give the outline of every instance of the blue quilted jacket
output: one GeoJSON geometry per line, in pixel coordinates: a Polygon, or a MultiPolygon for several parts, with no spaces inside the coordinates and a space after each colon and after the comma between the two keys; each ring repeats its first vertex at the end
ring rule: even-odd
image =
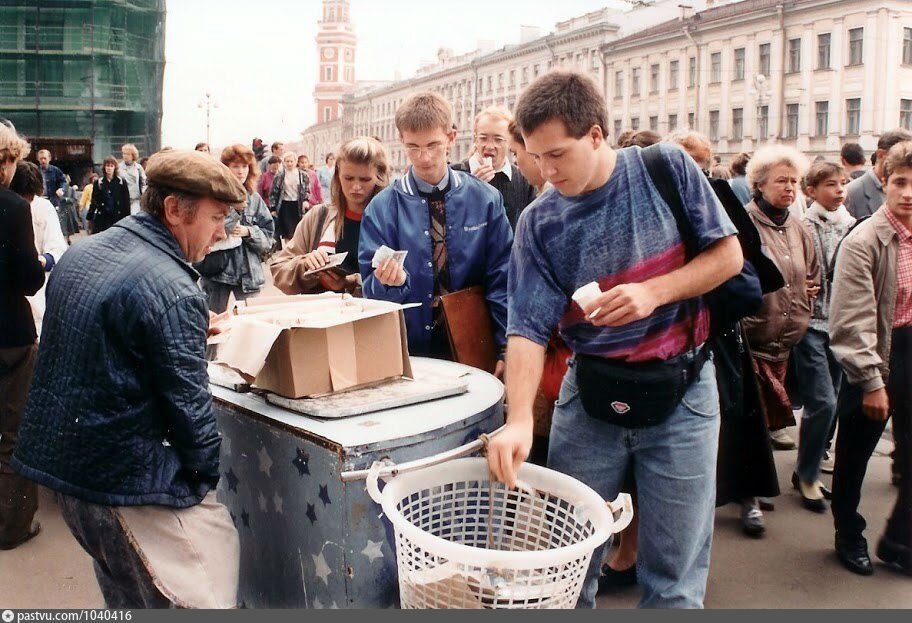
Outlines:
{"type": "Polygon", "coordinates": [[[47,306],[36,369],[12,465],[23,475],[54,490],[97,504],[114,505],[156,504],[180,508],[196,505],[217,482],[220,441],[212,408],[205,357],[208,316],[206,298],[196,283],[198,275],[186,261],[175,239],[158,218],[142,213],[121,220],[107,231],[75,243],[54,268],[47,289],[47,306]]]}
{"type": "MultiPolygon", "coordinates": [[[[405,315],[410,353],[423,356],[431,351],[434,278],[430,232],[430,217],[426,200],[417,192],[411,168],[406,176],[396,181],[373,198],[365,211],[360,230],[359,261],[364,297],[401,303],[421,303],[421,307],[405,310],[405,315]],[[371,262],[374,254],[381,245],[408,252],[405,262],[406,282],[402,287],[385,287],[374,276],[371,262]]],[[[447,226],[446,241],[452,292],[478,285],[483,285],[491,316],[495,343],[501,353],[505,347],[507,316],[507,274],[513,237],[500,193],[488,184],[462,172],[450,170],[450,188],[445,195],[447,226]]]]}

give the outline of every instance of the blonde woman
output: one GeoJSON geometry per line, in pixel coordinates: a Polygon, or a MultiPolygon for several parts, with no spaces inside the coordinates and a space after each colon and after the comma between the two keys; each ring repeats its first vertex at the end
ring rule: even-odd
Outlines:
{"type": "Polygon", "coordinates": [[[311,293],[329,290],[359,293],[361,283],[358,271],[358,251],[361,217],[370,200],[388,184],[389,174],[388,157],[382,144],[373,138],[359,137],[346,142],[336,154],[336,164],[330,186],[331,203],[316,206],[308,212],[297,227],[289,244],[272,261],[270,266],[276,287],[288,294],[311,293]],[[331,253],[349,253],[341,266],[349,275],[345,278],[326,270],[313,275],[304,275],[309,271],[325,266],[329,261],[331,253]]]}
{"type": "Polygon", "coordinates": [[[122,160],[118,167],[118,177],[126,182],[129,193],[130,203],[130,214],[137,214],[140,210],[140,198],[146,186],[146,177],[144,169],[139,162],[139,151],[133,143],[123,144],[121,150],[122,160]]]}
{"type": "Polygon", "coordinates": [[[291,238],[304,213],[310,206],[310,194],[309,190],[310,178],[306,172],[297,168],[297,155],[293,152],[284,152],[282,159],[283,164],[273,180],[269,196],[269,208],[276,216],[276,232],[281,239],[286,242],[291,238]]]}

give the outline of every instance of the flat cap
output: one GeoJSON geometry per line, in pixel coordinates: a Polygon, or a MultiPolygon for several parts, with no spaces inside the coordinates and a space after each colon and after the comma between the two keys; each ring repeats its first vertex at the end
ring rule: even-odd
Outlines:
{"type": "Polygon", "coordinates": [[[246,190],[228,168],[218,160],[206,153],[186,150],[173,150],[165,152],[159,152],[151,156],[145,169],[148,183],[202,197],[208,197],[230,204],[246,203],[246,190]]]}

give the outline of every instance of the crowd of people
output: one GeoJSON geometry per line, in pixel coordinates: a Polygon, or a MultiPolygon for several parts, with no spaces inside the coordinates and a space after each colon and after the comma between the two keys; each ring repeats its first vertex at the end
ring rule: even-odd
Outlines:
{"type": "Polygon", "coordinates": [[[912,574],[912,402],[912,133],[899,129],[883,133],[867,167],[864,151],[855,143],[844,144],[839,161],[807,157],[792,147],[771,143],[722,163],[699,132],[629,132],[609,138],[606,103],[597,86],[583,74],[555,70],[533,81],[512,111],[497,106],[481,111],[474,121],[474,151],[463,163],[447,158],[456,136],[452,105],[436,93],[415,93],[396,110],[395,123],[410,166],[397,175],[383,146],[375,137],[352,138],[327,157],[319,170],[278,142],[257,162],[259,144],[227,146],[216,159],[204,142],[193,151],[162,150],[140,166],[135,148],[124,146],[122,163],[108,157],[85,202],[94,235],[67,248],[51,209],[61,197],[59,177],[39,153],[39,167],[22,161],[30,148],[10,128],[0,127],[0,290],[10,302],[0,313],[7,330],[0,338],[3,427],[0,442],[0,548],[15,547],[35,536],[36,482],[53,490],[72,533],[92,558],[108,606],[233,605],[238,571],[237,536],[224,507],[215,500],[219,441],[206,374],[206,343],[230,301],[256,296],[268,278],[285,294],[335,292],[416,305],[404,313],[410,353],[452,360],[441,299],[471,287],[484,292],[497,354],[494,374],[506,382],[507,425],[487,447],[491,474],[512,488],[519,466],[528,459],[575,477],[609,500],[622,491],[635,491],[636,519],[608,559],[606,546],[596,550],[578,603],[591,607],[599,590],[638,582],[644,607],[702,607],[706,589],[716,506],[739,503],[744,534],[761,538],[780,486],[772,451],[796,447],[786,430],[800,420],[792,482],[805,509],[833,513],[835,555],[848,570],[866,576],[874,572],[858,507],[868,460],[892,419],[895,505],[875,553],[894,570],[912,574]],[[183,576],[153,563],[202,541],[213,553],[183,576]],[[50,273],[39,348],[29,303],[50,273]],[[372,262],[381,246],[408,254],[372,262]],[[337,253],[347,253],[337,270],[322,271],[337,253]]]}

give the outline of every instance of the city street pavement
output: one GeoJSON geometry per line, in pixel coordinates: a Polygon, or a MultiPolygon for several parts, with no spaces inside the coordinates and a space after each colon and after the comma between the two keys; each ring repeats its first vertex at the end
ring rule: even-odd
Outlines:
{"type": "MultiPolygon", "coordinates": [[[[776,511],[766,513],[768,530],[765,538],[757,540],[743,536],[740,529],[739,509],[733,505],[718,510],[706,607],[712,608],[912,608],[912,579],[878,566],[873,577],[861,577],[844,570],[838,563],[833,552],[833,533],[831,515],[816,515],[801,507],[799,498],[788,483],[795,459],[796,451],[776,452],[783,495],[776,499],[776,511]]],[[[90,559],[78,546],[63,522],[51,495],[44,491],[41,497],[39,516],[44,530],[36,539],[13,551],[0,553],[0,608],[64,608],[103,607],[103,601],[95,580],[90,559]]],[[[863,512],[869,521],[868,538],[873,548],[895,499],[896,489],[889,482],[889,459],[886,455],[893,445],[885,438],[870,464],[863,497],[863,512]]],[[[630,588],[599,596],[599,607],[633,607],[639,598],[639,588],[630,588]]]]}

